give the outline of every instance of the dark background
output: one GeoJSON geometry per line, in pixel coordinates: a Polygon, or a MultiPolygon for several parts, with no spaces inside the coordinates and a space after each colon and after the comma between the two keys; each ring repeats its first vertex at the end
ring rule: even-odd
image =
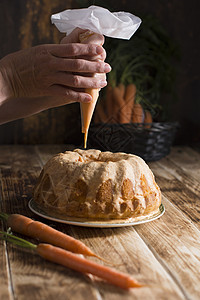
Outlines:
{"type": "MultiPolygon", "coordinates": [[[[145,0],[141,1],[129,0],[111,0],[109,1],[84,1],[90,4],[100,5],[102,2],[104,7],[112,8],[112,11],[128,11],[140,17],[146,14],[151,14],[157,18],[180,48],[181,57],[177,67],[177,76],[176,87],[178,100],[172,113],[173,118],[180,123],[180,128],[177,134],[175,144],[193,144],[200,143],[200,97],[199,88],[200,84],[199,73],[200,66],[199,55],[200,50],[199,43],[200,32],[199,31],[199,11],[200,5],[198,0],[186,1],[171,0],[167,1],[157,0],[145,0]]],[[[51,14],[70,8],[75,8],[79,5],[76,1],[56,0],[34,0],[30,1],[20,0],[0,0],[0,59],[7,54],[18,50],[24,48],[43,43],[58,43],[63,36],[58,31],[50,22],[50,18],[51,14]]],[[[82,137],[80,127],[80,112],[78,103],[52,109],[30,117],[5,124],[0,126],[0,144],[14,144],[68,143],[78,145],[82,144],[82,137]]]]}

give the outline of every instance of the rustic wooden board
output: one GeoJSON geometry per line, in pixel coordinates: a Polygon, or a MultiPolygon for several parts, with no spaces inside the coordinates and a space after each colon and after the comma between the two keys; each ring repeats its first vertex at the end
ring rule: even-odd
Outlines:
{"type": "Polygon", "coordinates": [[[145,243],[149,245],[150,248],[162,265],[166,268],[182,291],[186,298],[199,299],[200,287],[199,283],[200,279],[200,232],[181,211],[174,206],[174,205],[164,197],[163,202],[166,208],[166,211],[162,218],[157,221],[142,225],[135,226],[139,235],[144,239],[145,243]],[[188,270],[184,272],[183,270],[188,270]]]}
{"type": "MultiPolygon", "coordinates": [[[[162,299],[167,299],[163,294],[163,290],[165,290],[167,295],[181,300],[183,296],[180,290],[176,286],[168,274],[152,255],[148,248],[143,242],[133,228],[131,238],[130,236],[126,239],[125,233],[131,230],[129,228],[121,229],[96,229],[82,228],[70,226],[73,236],[85,242],[89,246],[93,248],[97,254],[105,258],[106,260],[111,261],[115,264],[122,265],[123,269],[119,269],[122,271],[127,272],[136,276],[139,270],[143,269],[143,277],[136,278],[143,282],[151,285],[151,287],[141,291],[133,291],[133,295],[129,295],[130,299],[141,299],[141,296],[148,298],[152,296],[152,289],[157,298],[162,299]],[[135,251],[141,255],[137,257],[132,249],[132,243],[133,239],[135,244],[135,251]],[[131,263],[137,261],[137,268],[131,263]],[[104,243],[101,242],[102,234],[103,232],[104,243]],[[146,261],[144,258],[144,252],[146,255],[146,261]],[[125,243],[126,247],[123,246],[122,242],[125,243]],[[126,248],[130,244],[130,249],[126,248]],[[154,272],[154,280],[152,274],[154,272]],[[88,236],[89,238],[89,244],[88,241],[88,236]],[[143,251],[139,250],[143,249],[143,251]]],[[[42,146],[37,147],[39,156],[44,164],[49,158],[49,152],[47,156],[42,146]]],[[[56,152],[58,147],[54,147],[56,152]]],[[[119,299],[117,297],[115,294],[115,299],[119,299]]],[[[53,154],[51,149],[50,155],[53,154]]],[[[119,300],[121,295],[120,293],[119,300]]]]}
{"type": "MultiPolygon", "coordinates": [[[[198,181],[200,186],[200,171],[199,167],[200,163],[200,150],[198,151],[186,146],[182,147],[176,147],[172,148],[169,159],[177,166],[178,166],[186,173],[191,177],[193,178],[194,182],[192,182],[191,187],[192,188],[196,182],[197,181],[198,181]]],[[[198,192],[200,191],[199,187],[198,192]]]]}
{"type": "Polygon", "coordinates": [[[9,249],[10,267],[12,272],[14,293],[19,299],[55,299],[81,299],[96,299],[95,289],[90,278],[87,276],[55,264],[45,261],[39,257],[27,251],[16,249],[10,246],[9,249]]]}
{"type": "Polygon", "coordinates": [[[186,215],[195,223],[198,228],[200,228],[200,203],[199,199],[200,191],[200,178],[198,174],[199,165],[200,159],[200,154],[192,150],[191,151],[193,154],[188,155],[187,153],[175,149],[172,154],[172,160],[170,155],[157,162],[149,163],[149,165],[153,172],[156,177],[156,180],[161,189],[162,193],[173,203],[186,215]],[[196,172],[192,171],[193,166],[196,172]],[[191,169],[190,166],[190,161],[191,163],[191,169]]]}
{"type": "Polygon", "coordinates": [[[39,159],[35,154],[33,147],[29,146],[26,147],[18,145],[12,147],[8,146],[0,146],[0,164],[1,172],[0,177],[2,189],[2,209],[7,212],[19,212],[22,210],[29,214],[29,210],[27,204],[32,196],[33,187],[41,169],[41,163],[39,159]]]}
{"type": "Polygon", "coordinates": [[[182,183],[194,193],[198,196],[199,196],[200,190],[200,172],[199,168],[200,162],[200,153],[197,152],[188,147],[174,147],[171,151],[170,155],[169,155],[165,158],[157,162],[159,164],[166,170],[170,173],[182,183]]]}
{"type": "MultiPolygon", "coordinates": [[[[5,300],[10,299],[10,293],[12,290],[12,286],[9,269],[9,261],[7,255],[7,249],[6,244],[4,241],[0,240],[0,260],[1,264],[0,271],[0,298],[1,300],[5,300]]],[[[1,223],[0,224],[0,230],[2,230],[4,229],[1,223]]]]}
{"type": "MultiPolygon", "coordinates": [[[[9,275],[9,270],[5,267],[9,264],[9,268],[12,275],[12,280],[13,288],[8,291],[11,298],[14,297],[22,299],[56,299],[65,299],[67,290],[71,299],[88,299],[86,298],[96,299],[96,289],[93,288],[92,282],[89,277],[59,266],[52,264],[41,259],[28,251],[20,250],[8,244],[8,253],[4,243],[1,240],[2,247],[1,248],[0,257],[5,257],[4,267],[0,273],[0,277],[3,282],[0,292],[0,299],[6,295],[7,278],[6,274],[9,275]]],[[[9,146],[5,146],[0,149],[1,165],[1,184],[2,210],[8,212],[15,212],[24,214],[33,217],[38,217],[31,213],[27,206],[27,202],[30,198],[32,194],[32,189],[41,168],[41,163],[35,152],[33,147],[14,146],[9,152],[9,146]],[[2,161],[7,162],[5,167],[2,161]]]]}
{"type": "Polygon", "coordinates": [[[71,151],[76,147],[72,145],[50,145],[47,147],[43,145],[38,145],[34,147],[37,154],[41,161],[42,165],[43,165],[53,156],[59,153],[67,151],[71,151]]]}
{"type": "Polygon", "coordinates": [[[107,287],[105,292],[105,286],[101,284],[97,284],[101,295],[103,295],[103,299],[122,299],[122,294],[127,299],[152,299],[152,294],[155,299],[184,299],[184,296],[168,273],[163,267],[148,247],[137,233],[133,227],[126,228],[104,229],[90,229],[89,234],[87,229],[81,228],[71,227],[73,232],[76,232],[75,237],[79,238],[85,236],[85,240],[89,246],[93,246],[94,251],[107,260],[116,264],[116,268],[131,275],[141,282],[148,285],[147,287],[140,289],[133,289],[126,295],[118,290],[118,294],[113,294],[113,287],[107,287]],[[91,233],[91,236],[88,244],[87,240],[91,233]],[[102,244],[102,237],[104,242],[102,244]]]}
{"type": "Polygon", "coordinates": [[[10,245],[6,246],[1,240],[0,261],[3,261],[3,267],[0,271],[0,299],[33,299],[86,299],[97,300],[104,299],[108,300],[135,299],[198,299],[200,291],[199,283],[200,277],[199,273],[200,265],[200,233],[198,227],[197,213],[195,222],[190,220],[194,217],[193,206],[189,207],[189,202],[178,205],[178,200],[181,196],[184,186],[191,198],[194,194],[193,204],[197,203],[198,190],[193,191],[185,186],[185,182],[180,180],[177,170],[181,169],[185,174],[187,170],[179,167],[174,157],[174,162],[169,158],[150,164],[161,187],[165,188],[163,202],[166,208],[165,214],[159,219],[153,222],[133,227],[119,228],[87,228],[62,224],[46,220],[35,215],[28,209],[27,204],[32,194],[32,190],[43,164],[53,155],[69,149],[66,145],[44,146],[6,146],[0,147],[0,161],[1,205],[3,210],[9,212],[18,212],[42,221],[82,241],[96,253],[115,265],[116,269],[126,272],[147,285],[141,289],[133,289],[129,291],[125,291],[105,283],[90,276],[86,276],[46,261],[29,251],[25,251],[10,245]],[[168,190],[171,179],[176,188],[173,192],[168,190]],[[167,161],[170,161],[170,167],[167,167],[167,161]],[[186,214],[183,209],[188,210],[186,214]],[[173,200],[176,194],[176,201],[173,200]]]}

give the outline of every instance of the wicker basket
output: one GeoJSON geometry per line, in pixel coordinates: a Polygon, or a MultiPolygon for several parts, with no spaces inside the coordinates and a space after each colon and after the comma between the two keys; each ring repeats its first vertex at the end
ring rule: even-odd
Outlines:
{"type": "Polygon", "coordinates": [[[170,153],[170,148],[174,140],[178,125],[177,123],[155,123],[157,122],[149,124],[109,124],[105,123],[99,124],[92,124],[89,131],[88,144],[88,148],[98,149],[102,151],[120,152],[131,153],[137,155],[141,157],[146,161],[155,161],[160,159],[170,153]]]}

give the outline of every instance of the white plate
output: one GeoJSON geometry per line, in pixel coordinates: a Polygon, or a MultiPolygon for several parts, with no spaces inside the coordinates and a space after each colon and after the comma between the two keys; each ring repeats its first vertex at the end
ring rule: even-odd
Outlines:
{"type": "Polygon", "coordinates": [[[108,220],[95,221],[91,220],[91,221],[81,219],[81,220],[76,219],[71,217],[62,218],[53,213],[54,212],[50,213],[45,211],[32,199],[31,199],[28,204],[29,207],[31,211],[40,216],[47,219],[54,221],[71,225],[90,227],[104,228],[109,227],[120,227],[137,225],[149,222],[157,219],[163,215],[165,211],[165,208],[163,204],[161,204],[158,211],[157,212],[147,216],[140,216],[140,217],[118,220],[119,219],[112,220],[106,221],[108,220]]]}

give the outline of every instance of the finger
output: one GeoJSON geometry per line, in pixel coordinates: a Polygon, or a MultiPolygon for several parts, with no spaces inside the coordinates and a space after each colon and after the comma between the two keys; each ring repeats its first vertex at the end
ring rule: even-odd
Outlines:
{"type": "Polygon", "coordinates": [[[86,29],[82,29],[77,27],[68,35],[61,40],[61,43],[75,43],[80,42],[80,36],[82,36],[83,42],[84,43],[92,43],[96,44],[103,45],[103,44],[105,40],[103,35],[96,33],[90,34],[90,32],[88,36],[88,31],[90,31],[86,29]]]}
{"type": "Polygon", "coordinates": [[[92,74],[88,73],[78,73],[74,72],[73,75],[83,76],[86,77],[90,77],[90,78],[92,77],[97,79],[98,80],[102,80],[106,81],[106,77],[107,78],[105,73],[96,73],[92,74]]]}
{"type": "Polygon", "coordinates": [[[78,28],[76,28],[68,35],[61,40],[61,43],[75,43],[80,42],[79,37],[80,34],[87,31],[88,30],[83,29],[76,27],[78,28]]]}
{"type": "Polygon", "coordinates": [[[103,52],[99,55],[92,56],[90,55],[91,56],[88,55],[80,56],[77,58],[82,59],[96,61],[105,61],[106,57],[106,52],[104,48],[103,47],[103,52]]]}
{"type": "Polygon", "coordinates": [[[66,44],[52,45],[48,45],[48,51],[53,55],[59,57],[74,57],[86,55],[89,56],[94,56],[98,55],[103,54],[104,50],[102,46],[97,45],[93,44],[87,44],[74,43],[70,44],[66,44]]]}
{"type": "Polygon", "coordinates": [[[86,44],[89,43],[87,44],[92,44],[103,45],[104,43],[104,36],[100,34],[96,33],[92,33],[89,31],[85,31],[87,32],[82,33],[79,35],[81,39],[81,42],[86,44]]]}
{"type": "Polygon", "coordinates": [[[98,76],[88,77],[81,76],[68,73],[64,72],[58,72],[55,74],[55,78],[52,78],[52,82],[56,82],[54,83],[59,84],[66,86],[78,88],[91,88],[93,89],[106,87],[107,83],[104,79],[100,79],[98,76]]]}
{"type": "Polygon", "coordinates": [[[74,102],[80,102],[87,103],[91,101],[92,99],[91,95],[88,94],[84,92],[76,91],[73,90],[68,87],[65,87],[61,85],[53,85],[49,88],[49,92],[53,95],[60,96],[64,98],[54,98],[58,100],[55,100],[53,105],[56,107],[57,106],[63,105],[67,103],[69,103],[69,101],[74,102]]]}
{"type": "Polygon", "coordinates": [[[52,60],[53,69],[55,69],[59,71],[73,72],[92,73],[107,73],[111,71],[111,69],[110,65],[101,61],[96,62],[94,61],[90,61],[82,59],[66,59],[54,58],[53,62],[52,60]]]}

